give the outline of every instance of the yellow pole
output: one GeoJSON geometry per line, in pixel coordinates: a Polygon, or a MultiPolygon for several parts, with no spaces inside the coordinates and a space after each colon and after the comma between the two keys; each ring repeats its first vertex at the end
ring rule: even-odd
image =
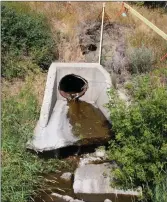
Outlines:
{"type": "Polygon", "coordinates": [[[105,7],[105,3],[103,3],[103,7],[102,16],[101,29],[100,41],[99,54],[99,65],[101,61],[102,44],[103,38],[103,31],[104,17],[105,7]]]}
{"type": "Polygon", "coordinates": [[[130,6],[128,4],[124,3],[125,8],[126,8],[134,15],[142,21],[148,26],[152,29],[158,34],[166,40],[167,40],[167,34],[166,34],[152,23],[144,17],[134,9],[130,6]]]}

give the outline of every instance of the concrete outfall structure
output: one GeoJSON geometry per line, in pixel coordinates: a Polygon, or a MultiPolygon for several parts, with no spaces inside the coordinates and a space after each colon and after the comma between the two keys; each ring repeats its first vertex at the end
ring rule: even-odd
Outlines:
{"type": "Polygon", "coordinates": [[[69,74],[73,74],[78,75],[82,77],[88,81],[89,88],[86,92],[80,99],[89,103],[91,103],[98,107],[107,119],[109,120],[109,114],[108,110],[104,106],[108,101],[107,89],[111,87],[112,84],[110,75],[100,64],[96,63],[59,63],[53,62],[50,67],[48,73],[44,97],[39,120],[36,126],[33,138],[27,142],[27,148],[32,149],[38,152],[53,150],[68,146],[73,145],[80,139],[72,134],[72,126],[71,126],[67,117],[68,108],[66,99],[61,96],[58,90],[58,86],[61,79],[65,76],[69,74]]]}
{"type": "Polygon", "coordinates": [[[131,199],[135,199],[142,194],[142,190],[123,190],[115,188],[111,186],[111,182],[113,181],[113,176],[112,178],[111,171],[113,170],[113,166],[116,166],[109,163],[104,163],[100,164],[89,164],[82,166],[78,167],[75,172],[74,179],[73,187],[75,195],[79,198],[85,201],[94,202],[101,202],[105,200],[106,198],[112,201],[122,202],[127,201],[131,201],[131,199]]]}

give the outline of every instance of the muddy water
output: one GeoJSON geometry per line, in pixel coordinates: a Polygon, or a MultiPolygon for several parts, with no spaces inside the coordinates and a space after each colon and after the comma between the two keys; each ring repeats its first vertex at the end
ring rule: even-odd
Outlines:
{"type": "Polygon", "coordinates": [[[67,181],[59,177],[63,174],[63,172],[57,173],[52,173],[43,175],[43,179],[45,180],[45,184],[44,191],[41,191],[38,196],[38,197],[35,198],[35,202],[44,202],[42,201],[49,202],[56,202],[60,200],[55,196],[54,196],[50,194],[55,193],[63,195],[68,195],[74,198],[76,198],[73,191],[72,184],[72,182],[73,178],[71,181],[67,181]]]}
{"type": "Polygon", "coordinates": [[[34,202],[60,202],[61,200],[55,196],[52,195],[52,193],[56,193],[58,194],[72,196],[70,197],[76,198],[76,197],[73,191],[73,178],[74,178],[73,174],[71,180],[68,181],[61,178],[61,175],[66,172],[69,172],[74,173],[75,170],[78,166],[80,157],[78,156],[70,156],[67,158],[63,160],[65,160],[67,164],[71,165],[70,168],[64,168],[60,171],[58,171],[46,174],[41,174],[40,176],[44,182],[44,186],[43,186],[41,191],[39,192],[37,197],[34,198],[34,202]]]}
{"type": "Polygon", "coordinates": [[[70,123],[73,127],[73,134],[77,136],[81,139],[84,139],[109,138],[111,137],[111,127],[109,123],[101,111],[97,108],[91,104],[83,101],[77,100],[79,101],[71,101],[68,103],[69,107],[68,115],[70,122],[70,123]]]}

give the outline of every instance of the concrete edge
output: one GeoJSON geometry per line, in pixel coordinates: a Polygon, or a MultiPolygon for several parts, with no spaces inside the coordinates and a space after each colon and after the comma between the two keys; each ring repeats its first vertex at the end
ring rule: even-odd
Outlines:
{"type": "Polygon", "coordinates": [[[99,96],[96,102],[96,104],[97,104],[99,108],[105,116],[110,123],[111,123],[110,117],[110,113],[109,111],[104,105],[108,103],[109,102],[109,98],[107,94],[107,90],[110,88],[112,88],[112,83],[110,74],[104,69],[102,65],[99,64],[97,68],[101,71],[104,76],[105,76],[106,80],[105,83],[106,81],[107,87],[106,92],[104,92],[102,91],[99,96]],[[99,104],[102,102],[102,98],[104,98],[105,96],[106,103],[102,105],[103,104],[99,104]]]}
{"type": "Polygon", "coordinates": [[[71,62],[67,62],[69,63],[64,62],[60,63],[62,62],[53,62],[51,63],[55,66],[61,67],[59,68],[64,67],[71,67],[71,66],[75,68],[84,68],[82,67],[87,68],[94,68],[99,66],[101,64],[97,63],[85,63],[81,62],[77,63],[73,62],[75,63],[71,62]]]}
{"type": "MultiPolygon", "coordinates": [[[[100,71],[102,72],[106,79],[107,86],[108,88],[112,87],[112,84],[110,75],[103,67],[103,66],[98,63],[65,63],[53,62],[50,67],[48,72],[46,86],[45,88],[43,101],[40,113],[39,123],[41,127],[46,127],[50,117],[52,110],[53,106],[54,108],[53,98],[52,100],[56,79],[57,69],[63,67],[70,67],[72,66],[74,68],[96,68],[100,71]]],[[[103,105],[102,108],[102,113],[103,111],[106,115],[106,111],[103,105]]],[[[54,101],[55,102],[56,102],[56,100],[54,101]]],[[[108,115],[107,116],[108,118],[108,115]]]]}
{"type": "Polygon", "coordinates": [[[39,123],[41,127],[45,127],[47,124],[49,120],[50,115],[52,108],[51,110],[52,102],[52,98],[54,86],[56,79],[57,68],[55,66],[53,62],[50,67],[48,72],[46,85],[45,88],[43,101],[40,113],[39,123]]]}

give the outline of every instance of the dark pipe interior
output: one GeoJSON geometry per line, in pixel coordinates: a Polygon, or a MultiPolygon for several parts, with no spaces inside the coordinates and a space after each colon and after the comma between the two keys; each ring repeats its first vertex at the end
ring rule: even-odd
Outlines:
{"type": "Polygon", "coordinates": [[[91,43],[88,47],[88,50],[91,51],[96,51],[97,47],[96,45],[92,44],[91,43]]]}
{"type": "Polygon", "coordinates": [[[88,82],[83,78],[74,74],[70,74],[65,76],[60,80],[59,85],[59,90],[63,91],[67,93],[79,93],[83,91],[82,87],[88,82]]]}

